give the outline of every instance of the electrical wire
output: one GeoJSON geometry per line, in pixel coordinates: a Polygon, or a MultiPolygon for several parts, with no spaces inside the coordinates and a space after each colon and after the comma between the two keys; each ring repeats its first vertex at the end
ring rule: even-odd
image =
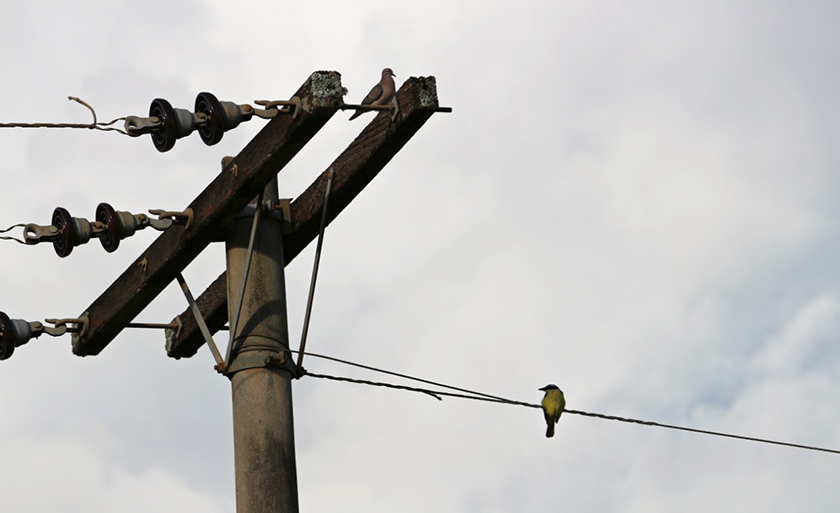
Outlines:
{"type": "MultiPolygon", "coordinates": [[[[306,354],[319,358],[339,363],[389,375],[423,383],[461,392],[475,396],[480,396],[499,402],[518,403],[508,399],[480,392],[449,385],[442,383],[429,380],[395,372],[350,361],[316,353],[308,352],[306,354]]],[[[524,405],[529,403],[520,403],[524,405]]],[[[290,351],[295,353],[298,351],[290,351]]]]}
{"type": "MultiPolygon", "coordinates": [[[[25,241],[12,236],[0,236],[0,240],[12,240],[21,244],[27,245],[25,241]]],[[[24,224],[16,224],[4,230],[0,230],[0,233],[6,233],[16,228],[23,227],[27,226],[24,224]]]]}
{"type": "MultiPolygon", "coordinates": [[[[542,409],[541,405],[533,403],[518,401],[425,379],[317,353],[307,352],[311,357],[318,358],[410,380],[428,384],[462,393],[447,392],[403,385],[309,372],[302,369],[302,376],[308,376],[314,378],[401,390],[425,394],[440,400],[445,397],[473,400],[542,409]]],[[[601,419],[669,429],[735,439],[835,454],[840,454],[839,450],[747,436],[693,428],[637,419],[571,409],[564,409],[562,413],[601,419]]],[[[157,328],[170,326],[164,324],[144,326],[157,328]]],[[[300,353],[295,350],[287,350],[291,353],[300,353]]]]}
{"type": "Polygon", "coordinates": [[[0,128],[67,128],[86,129],[104,131],[113,131],[129,136],[127,132],[119,128],[112,127],[113,124],[119,121],[125,121],[125,117],[115,119],[107,123],[98,122],[96,114],[93,108],[88,104],[79,98],[68,95],[68,100],[74,101],[84,106],[89,109],[93,117],[93,122],[88,124],[78,123],[0,123],[0,128]]]}
{"type": "MultiPolygon", "coordinates": [[[[395,389],[426,394],[440,400],[444,397],[449,397],[514,405],[538,409],[542,409],[542,405],[512,400],[424,379],[415,377],[316,353],[306,352],[311,356],[390,375],[391,375],[465,393],[455,393],[359,379],[306,372],[306,376],[322,379],[395,389]]],[[[601,419],[677,430],[708,435],[795,448],[836,454],[840,454],[840,450],[798,444],[767,439],[673,425],[656,422],[570,409],[564,409],[562,413],[601,419]]]]}

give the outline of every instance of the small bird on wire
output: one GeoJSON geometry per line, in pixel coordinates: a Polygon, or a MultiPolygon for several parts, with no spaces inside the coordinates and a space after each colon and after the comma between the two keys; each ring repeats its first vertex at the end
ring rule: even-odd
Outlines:
{"type": "MultiPolygon", "coordinates": [[[[389,68],[383,68],[380,82],[373,87],[361,103],[361,105],[386,106],[393,100],[396,90],[393,71],[389,68]]],[[[358,110],[348,119],[352,120],[359,116],[366,111],[358,110]]]]}
{"type": "Polygon", "coordinates": [[[554,436],[555,426],[559,419],[566,405],[564,394],[555,384],[550,384],[538,389],[545,392],[545,394],[541,402],[545,418],[547,424],[546,437],[550,438],[554,436]]]}

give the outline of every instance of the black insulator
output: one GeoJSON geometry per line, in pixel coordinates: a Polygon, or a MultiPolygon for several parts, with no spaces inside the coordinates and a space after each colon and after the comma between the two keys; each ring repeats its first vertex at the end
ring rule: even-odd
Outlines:
{"type": "Polygon", "coordinates": [[[0,360],[5,360],[12,356],[15,346],[14,336],[10,319],[4,312],[0,312],[0,360]]]}
{"type": "Polygon", "coordinates": [[[195,103],[195,112],[205,114],[209,121],[199,129],[199,134],[202,140],[206,145],[211,146],[220,142],[226,130],[225,115],[224,109],[221,103],[212,93],[204,92],[198,94],[195,103]]]}
{"type": "Polygon", "coordinates": [[[9,317],[4,312],[0,312],[0,360],[5,360],[12,356],[15,346],[15,337],[12,328],[12,323],[9,317]]]}
{"type": "Polygon", "coordinates": [[[175,110],[167,100],[158,98],[151,103],[149,113],[149,117],[157,117],[160,121],[161,125],[161,129],[155,131],[151,134],[154,146],[159,152],[166,152],[173,148],[177,138],[178,128],[177,126],[178,120],[175,110]]]}
{"type": "Polygon", "coordinates": [[[52,217],[52,225],[59,229],[59,236],[53,240],[53,247],[58,256],[64,258],[71,254],[73,248],[76,244],[76,240],[74,236],[73,226],[73,222],[72,218],[67,210],[61,207],[57,207],[54,211],[52,217]]]}
{"type": "Polygon", "coordinates": [[[99,236],[99,240],[105,250],[110,253],[118,249],[121,238],[121,223],[118,215],[111,205],[104,203],[100,203],[96,209],[95,220],[105,225],[106,229],[104,233],[99,236]]]}
{"type": "Polygon", "coordinates": [[[196,116],[203,114],[207,119],[199,129],[200,136],[205,144],[210,145],[216,144],[222,139],[224,132],[234,129],[242,122],[250,120],[254,113],[254,109],[249,105],[238,105],[232,102],[220,101],[211,93],[203,92],[198,94],[195,104],[196,116]]]}

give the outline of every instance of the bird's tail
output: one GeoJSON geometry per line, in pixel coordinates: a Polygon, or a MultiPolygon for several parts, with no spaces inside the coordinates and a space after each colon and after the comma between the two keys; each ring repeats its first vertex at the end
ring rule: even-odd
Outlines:
{"type": "Polygon", "coordinates": [[[553,422],[548,422],[547,424],[546,437],[550,438],[554,436],[555,428],[555,423],[553,422]]]}

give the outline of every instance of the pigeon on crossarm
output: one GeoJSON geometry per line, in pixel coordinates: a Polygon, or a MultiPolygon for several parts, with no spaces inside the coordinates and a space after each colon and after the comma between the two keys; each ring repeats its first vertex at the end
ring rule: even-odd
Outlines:
{"type": "MultiPolygon", "coordinates": [[[[384,106],[390,104],[395,94],[396,90],[393,71],[389,68],[383,69],[380,82],[374,86],[361,103],[361,105],[365,105],[384,106]]],[[[366,111],[358,110],[348,119],[352,120],[359,116],[366,111]]]]}

